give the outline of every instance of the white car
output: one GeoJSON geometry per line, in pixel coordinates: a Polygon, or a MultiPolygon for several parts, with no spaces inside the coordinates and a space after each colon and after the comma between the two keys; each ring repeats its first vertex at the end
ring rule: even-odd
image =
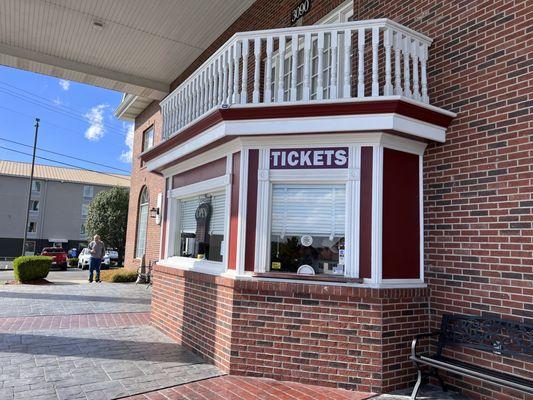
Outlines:
{"type": "Polygon", "coordinates": [[[109,268],[112,266],[117,266],[118,264],[118,253],[116,250],[108,249],[105,253],[104,257],[102,261],[102,268],[109,268]]]}
{"type": "Polygon", "coordinates": [[[89,269],[90,257],[90,252],[88,248],[84,248],[81,252],[78,257],[78,268],[83,270],[88,269],[89,269]]]}

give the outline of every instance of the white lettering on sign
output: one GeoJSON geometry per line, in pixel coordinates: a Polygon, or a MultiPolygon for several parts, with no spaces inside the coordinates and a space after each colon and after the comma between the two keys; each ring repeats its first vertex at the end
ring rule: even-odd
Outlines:
{"type": "Polygon", "coordinates": [[[297,149],[278,149],[270,151],[270,169],[278,169],[333,168],[348,168],[348,148],[342,147],[340,148],[297,149]]]}

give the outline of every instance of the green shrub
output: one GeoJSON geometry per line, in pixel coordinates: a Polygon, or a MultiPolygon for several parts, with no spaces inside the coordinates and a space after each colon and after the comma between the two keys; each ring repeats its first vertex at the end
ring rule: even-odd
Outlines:
{"type": "Polygon", "coordinates": [[[78,265],[78,258],[68,258],[68,266],[71,267],[77,267],[78,265]]]}
{"type": "Polygon", "coordinates": [[[135,282],[137,278],[137,269],[119,268],[121,269],[114,269],[110,270],[102,271],[100,276],[103,281],[111,282],[116,283],[135,282]]]}
{"type": "Polygon", "coordinates": [[[15,279],[20,282],[24,282],[46,278],[50,270],[52,262],[52,257],[42,256],[22,256],[14,259],[13,266],[15,279]]]}

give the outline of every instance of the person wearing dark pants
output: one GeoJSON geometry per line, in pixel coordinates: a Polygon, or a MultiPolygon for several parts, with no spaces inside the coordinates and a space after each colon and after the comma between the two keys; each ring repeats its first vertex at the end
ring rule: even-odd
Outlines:
{"type": "Polygon", "coordinates": [[[90,251],[89,274],[89,283],[93,283],[93,274],[96,273],[95,281],[99,283],[100,281],[100,267],[102,259],[105,253],[105,246],[104,242],[100,240],[100,236],[96,234],[88,247],[90,251]]]}

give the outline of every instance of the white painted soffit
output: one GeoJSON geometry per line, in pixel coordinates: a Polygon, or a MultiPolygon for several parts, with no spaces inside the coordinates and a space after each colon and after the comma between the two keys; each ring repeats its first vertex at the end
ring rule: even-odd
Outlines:
{"type": "Polygon", "coordinates": [[[0,64],[56,77],[95,85],[151,99],[159,100],[167,95],[170,83],[249,7],[255,0],[21,0],[0,0],[0,64]]]}

